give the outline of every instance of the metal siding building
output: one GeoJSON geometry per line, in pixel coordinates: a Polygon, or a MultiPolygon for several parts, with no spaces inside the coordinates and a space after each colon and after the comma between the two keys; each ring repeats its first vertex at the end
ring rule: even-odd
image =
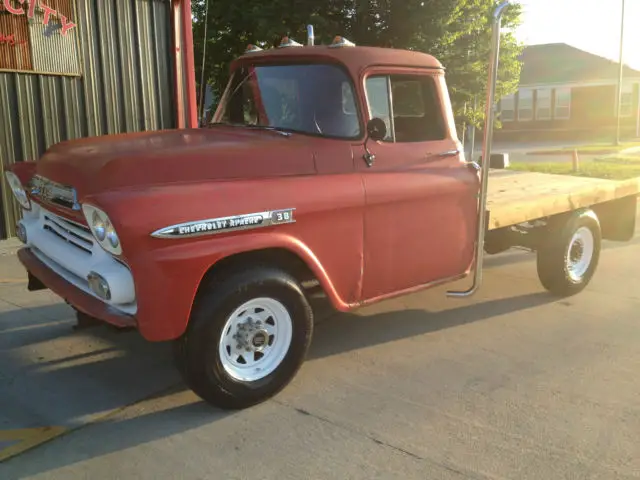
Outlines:
{"type": "MultiPolygon", "coordinates": [[[[184,108],[176,108],[176,83],[181,92],[178,98],[185,98],[184,85],[188,86],[187,69],[176,66],[176,52],[184,52],[184,31],[176,35],[175,13],[180,11],[179,1],[161,0],[48,0],[47,5],[58,12],[58,17],[49,14],[49,24],[45,25],[46,13],[40,9],[27,10],[30,1],[8,0],[17,9],[23,7],[23,16],[4,10],[0,1],[0,178],[5,167],[15,162],[37,160],[50,145],[70,139],[120,133],[175,128],[189,123],[184,108]],[[77,26],[62,34],[64,23],[73,21],[77,26]],[[177,118],[176,111],[180,112],[182,118],[177,118]]],[[[18,211],[4,179],[0,183],[0,239],[12,235],[18,211]]]]}

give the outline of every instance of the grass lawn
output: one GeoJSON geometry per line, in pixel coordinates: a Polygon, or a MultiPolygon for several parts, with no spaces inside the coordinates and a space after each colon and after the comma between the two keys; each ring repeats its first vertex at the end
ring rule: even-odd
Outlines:
{"type": "Polygon", "coordinates": [[[623,180],[636,177],[640,177],[640,159],[636,159],[636,162],[629,161],[618,163],[594,161],[588,162],[581,162],[579,172],[572,172],[572,162],[535,162],[527,163],[515,162],[510,165],[510,170],[527,171],[554,174],[579,176],[617,180],[623,180]]]}
{"type": "Polygon", "coordinates": [[[609,154],[618,152],[630,148],[640,147],[640,141],[636,141],[632,142],[624,142],[620,145],[606,144],[608,143],[586,145],[575,147],[564,147],[551,150],[542,150],[529,152],[528,155],[553,155],[566,154],[572,152],[576,147],[579,153],[596,155],[603,154],[609,154]]]}

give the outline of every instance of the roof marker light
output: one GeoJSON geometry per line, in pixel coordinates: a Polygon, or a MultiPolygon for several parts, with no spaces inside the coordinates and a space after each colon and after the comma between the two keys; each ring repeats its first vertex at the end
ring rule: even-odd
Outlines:
{"type": "Polygon", "coordinates": [[[356,47],[355,43],[352,42],[345,38],[341,36],[336,36],[330,46],[330,48],[352,47],[356,47]]]}
{"type": "Polygon", "coordinates": [[[296,47],[300,47],[303,45],[299,43],[292,39],[287,36],[285,36],[281,41],[279,46],[278,48],[296,47]]]}
{"type": "Polygon", "coordinates": [[[307,44],[310,46],[314,46],[315,42],[314,26],[310,24],[308,25],[307,26],[307,37],[308,35],[307,44]]]}
{"type": "Polygon", "coordinates": [[[245,53],[249,53],[256,52],[264,50],[263,49],[255,45],[251,44],[250,44],[245,51],[245,53]]]}

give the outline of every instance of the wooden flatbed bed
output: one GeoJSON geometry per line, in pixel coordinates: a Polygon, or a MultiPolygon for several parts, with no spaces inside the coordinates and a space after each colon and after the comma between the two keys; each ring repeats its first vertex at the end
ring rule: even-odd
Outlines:
{"type": "Polygon", "coordinates": [[[483,239],[483,252],[491,255],[500,253],[514,247],[522,247],[536,253],[538,275],[542,284],[548,291],[561,296],[573,295],[585,288],[592,278],[600,258],[601,240],[626,242],[632,239],[635,233],[640,189],[640,178],[619,181],[573,176],[503,170],[489,170],[486,210],[488,214],[487,225],[483,239]]]}
{"type": "Polygon", "coordinates": [[[640,194],[640,178],[619,181],[573,176],[503,170],[491,170],[489,175],[487,209],[490,213],[488,221],[488,229],[493,230],[563,213],[612,201],[640,194]]]}

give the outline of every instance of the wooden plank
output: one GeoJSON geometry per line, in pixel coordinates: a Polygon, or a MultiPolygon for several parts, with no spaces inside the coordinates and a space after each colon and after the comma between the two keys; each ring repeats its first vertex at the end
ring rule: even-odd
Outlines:
{"type": "Polygon", "coordinates": [[[503,170],[492,170],[490,174],[487,207],[490,212],[489,226],[490,230],[525,222],[552,215],[557,214],[640,193],[640,178],[618,181],[573,176],[503,170]]]}

